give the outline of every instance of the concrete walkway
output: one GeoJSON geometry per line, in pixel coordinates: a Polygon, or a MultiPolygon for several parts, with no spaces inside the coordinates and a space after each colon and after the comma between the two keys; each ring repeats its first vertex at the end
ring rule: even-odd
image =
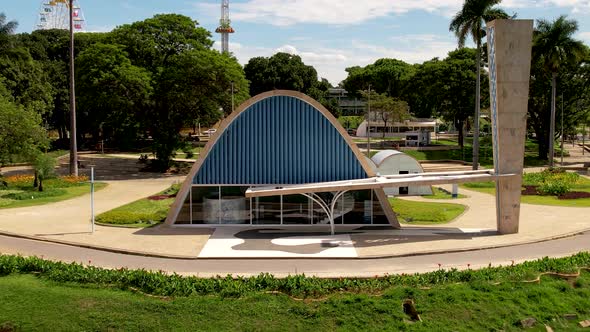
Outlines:
{"type": "MultiPolygon", "coordinates": [[[[494,196],[466,190],[461,191],[470,197],[447,201],[468,205],[467,211],[453,222],[439,227],[407,226],[400,230],[385,228],[360,231],[342,227],[334,239],[326,239],[328,230],[326,225],[295,231],[291,228],[288,234],[271,238],[259,229],[278,228],[269,226],[254,228],[243,227],[223,228],[225,238],[235,241],[229,249],[223,249],[230,253],[218,256],[212,255],[210,249],[203,257],[266,257],[261,251],[273,245],[274,251],[268,257],[283,257],[276,254],[276,245],[303,246],[307,254],[300,257],[314,257],[308,252],[319,252],[318,257],[338,242],[348,246],[353,245],[358,258],[403,256],[420,254],[461,251],[476,249],[502,247],[563,237],[590,229],[590,208],[571,208],[531,205],[523,204],[521,210],[520,234],[496,236],[494,196]],[[290,238],[301,240],[301,236],[311,231],[316,233],[317,241],[312,240],[300,242],[289,242],[290,238]],[[237,244],[241,249],[235,256],[231,254],[237,244]],[[257,249],[258,243],[267,247],[257,249]],[[346,241],[341,240],[342,235],[347,235],[346,241]],[[318,250],[308,247],[317,246],[318,250]]],[[[0,210],[0,233],[24,235],[28,237],[120,252],[126,252],[163,257],[197,258],[209,240],[214,229],[200,228],[175,228],[155,227],[147,229],[118,228],[97,226],[95,234],[90,234],[90,224],[89,195],[44,206],[0,210]]],[[[168,187],[173,183],[182,181],[182,177],[170,178],[115,181],[108,181],[108,187],[96,193],[96,214],[100,213],[158,192],[168,187]]],[[[297,248],[291,246],[288,252],[300,252],[297,248]]],[[[421,198],[407,198],[414,200],[434,201],[421,198]]],[[[344,257],[353,257],[348,249],[344,257]]],[[[284,257],[298,257],[296,254],[284,257]]],[[[447,200],[435,200],[442,203],[447,200]]]]}
{"type": "MultiPolygon", "coordinates": [[[[467,198],[450,200],[431,200],[418,197],[403,198],[420,201],[457,203],[468,206],[466,212],[451,223],[437,227],[407,225],[401,231],[385,227],[368,229],[348,226],[337,226],[338,233],[333,238],[328,235],[328,225],[284,228],[273,226],[201,228],[169,228],[160,226],[143,229],[96,226],[95,234],[90,234],[90,201],[88,195],[48,205],[10,209],[0,209],[0,234],[7,234],[110,251],[162,257],[192,258],[272,257],[351,258],[391,257],[503,247],[564,237],[590,229],[590,208],[559,207],[521,204],[520,233],[510,235],[496,235],[495,196],[462,189],[467,198]]],[[[133,180],[118,180],[121,171],[117,168],[103,176],[108,186],[95,194],[95,209],[97,214],[154,194],[184,180],[183,176],[161,175],[139,172],[135,161],[130,161],[131,173],[133,180]]],[[[104,163],[99,169],[108,170],[111,162],[107,156],[85,156],[88,165],[104,163]]]]}
{"type": "MultiPolygon", "coordinates": [[[[0,209],[0,233],[24,235],[30,237],[66,243],[73,243],[88,247],[105,248],[123,251],[142,252],[157,255],[182,256],[195,256],[210,234],[210,230],[161,229],[157,228],[139,229],[96,226],[94,235],[90,233],[91,227],[90,194],[57,203],[38,206],[9,209],[0,209]]],[[[107,187],[95,193],[95,211],[97,215],[101,213],[167,189],[170,185],[183,181],[184,177],[169,177],[168,178],[113,181],[106,181],[107,187]]]]}

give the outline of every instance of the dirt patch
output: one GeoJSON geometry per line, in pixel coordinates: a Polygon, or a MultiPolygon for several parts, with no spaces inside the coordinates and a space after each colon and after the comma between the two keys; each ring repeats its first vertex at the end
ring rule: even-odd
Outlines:
{"type": "MultiPolygon", "coordinates": [[[[573,191],[557,196],[558,199],[563,200],[579,199],[584,198],[590,198],[590,192],[585,192],[573,191]]],[[[525,185],[522,190],[521,193],[523,195],[536,195],[541,196],[541,193],[537,190],[537,186],[531,185],[525,185]]]]}
{"type": "Polygon", "coordinates": [[[521,193],[523,195],[539,195],[539,193],[537,190],[537,186],[529,185],[525,185],[524,188],[521,193]]]}
{"type": "Polygon", "coordinates": [[[147,197],[148,200],[155,200],[153,201],[163,200],[171,198],[173,198],[177,195],[155,195],[147,197]]]}
{"type": "Polygon", "coordinates": [[[590,192],[580,192],[572,191],[574,192],[569,192],[562,195],[558,196],[558,199],[564,200],[569,199],[575,199],[586,198],[590,198],[590,192]]]}

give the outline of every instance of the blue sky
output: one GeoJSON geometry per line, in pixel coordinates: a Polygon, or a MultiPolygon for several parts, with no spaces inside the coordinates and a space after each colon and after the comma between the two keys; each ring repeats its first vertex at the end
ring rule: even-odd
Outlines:
{"type": "MultiPolygon", "coordinates": [[[[300,55],[306,64],[313,65],[321,76],[336,84],[346,77],[345,68],[356,65],[363,66],[383,57],[392,57],[411,63],[421,62],[436,57],[443,57],[450,51],[456,48],[456,37],[448,31],[449,20],[461,7],[463,0],[232,0],[230,5],[232,24],[236,31],[230,38],[230,49],[243,65],[254,56],[270,56],[279,50],[300,55]]],[[[220,15],[220,1],[159,0],[80,0],[89,31],[109,31],[116,26],[144,19],[158,13],[178,13],[190,16],[211,32],[215,31],[220,15]]],[[[576,37],[590,46],[590,0],[504,0],[500,6],[510,14],[517,13],[520,19],[534,19],[543,18],[551,20],[563,14],[578,21],[580,29],[576,37]]],[[[17,20],[20,24],[17,32],[30,32],[35,24],[41,0],[0,0],[0,12],[4,12],[10,20],[17,20]]],[[[213,33],[214,40],[219,40],[219,35],[213,33]]]]}

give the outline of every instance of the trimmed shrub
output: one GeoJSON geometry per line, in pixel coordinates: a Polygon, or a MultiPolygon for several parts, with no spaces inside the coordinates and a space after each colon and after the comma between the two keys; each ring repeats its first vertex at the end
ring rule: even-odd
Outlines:
{"type": "Polygon", "coordinates": [[[166,217],[166,211],[153,212],[149,212],[135,211],[137,212],[114,210],[112,210],[99,215],[96,217],[96,221],[102,223],[114,224],[121,225],[138,224],[142,223],[151,224],[155,224],[163,221],[166,217]]]}
{"type": "Polygon", "coordinates": [[[33,273],[43,278],[62,283],[74,282],[82,284],[107,285],[127,289],[133,289],[149,294],[165,296],[218,295],[224,297],[239,297],[256,292],[279,292],[298,297],[317,297],[338,292],[368,292],[375,293],[393,286],[424,287],[461,282],[514,282],[537,278],[539,273],[548,272],[571,273],[590,265],[590,253],[585,252],[559,259],[546,258],[506,267],[491,267],[475,270],[441,269],[430,273],[393,275],[371,278],[348,278],[324,279],[302,275],[294,275],[279,279],[267,273],[248,278],[231,276],[211,278],[185,277],[175,274],[169,275],[161,271],[153,272],[144,270],[114,269],[106,269],[74,263],[53,262],[36,257],[0,256],[0,277],[15,273],[28,274],[33,273]]]}
{"type": "Polygon", "coordinates": [[[559,196],[569,192],[572,188],[579,180],[580,176],[576,173],[566,172],[565,170],[557,168],[550,168],[541,172],[535,173],[528,173],[523,176],[523,186],[537,186],[538,191],[542,194],[545,195],[559,196]]]}

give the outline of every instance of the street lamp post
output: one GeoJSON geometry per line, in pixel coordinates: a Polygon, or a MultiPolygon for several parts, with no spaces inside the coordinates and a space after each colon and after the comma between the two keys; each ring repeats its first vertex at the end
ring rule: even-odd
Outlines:
{"type": "Polygon", "coordinates": [[[74,67],[74,15],[73,0],[69,0],[69,11],[70,19],[69,23],[70,33],[70,162],[69,166],[70,170],[70,175],[78,176],[78,167],[77,144],[76,119],[75,83],[74,78],[75,74],[74,67]]]}
{"type": "Polygon", "coordinates": [[[563,91],[561,94],[561,167],[563,167],[563,138],[565,135],[565,133],[563,131],[563,91]]]}
{"type": "Polygon", "coordinates": [[[371,111],[371,85],[369,85],[368,105],[368,109],[367,126],[367,157],[370,158],[370,131],[371,111]]]}

